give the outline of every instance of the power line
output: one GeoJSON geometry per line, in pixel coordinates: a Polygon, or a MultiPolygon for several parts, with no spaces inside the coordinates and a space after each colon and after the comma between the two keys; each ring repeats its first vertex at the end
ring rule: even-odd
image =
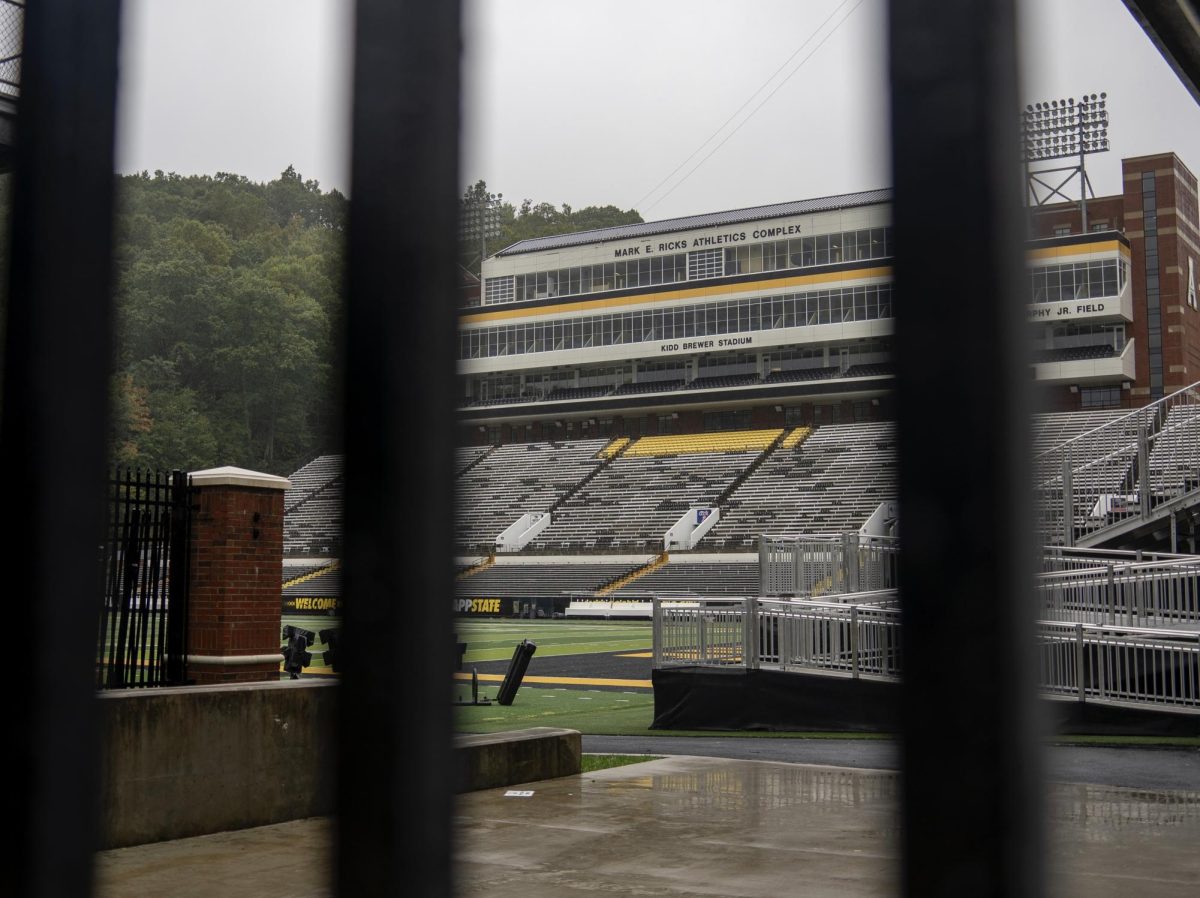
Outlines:
{"type": "Polygon", "coordinates": [[[635,209],[666,183],[706,146],[713,140],[753,101],[756,96],[770,84],[815,37],[841,9],[852,0],[842,0],[793,53],[749,96],[747,100],[683,161],[634,204],[635,209]]]}
{"type": "MultiPolygon", "coordinates": [[[[745,125],[819,50],[823,45],[862,4],[865,0],[858,0],[855,4],[779,84],[766,95],[751,112],[691,169],[665,193],[644,210],[648,212],[668,197],[745,125]]],[[[721,132],[804,48],[838,12],[851,1],[844,0],[764,83],[752,93],[749,99],[686,159],[635,204],[634,209],[667,182],[721,132]]]]}

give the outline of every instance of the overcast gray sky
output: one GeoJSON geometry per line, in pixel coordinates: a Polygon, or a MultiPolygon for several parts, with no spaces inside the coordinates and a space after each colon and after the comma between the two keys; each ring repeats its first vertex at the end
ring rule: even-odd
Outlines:
{"type": "MultiPolygon", "coordinates": [[[[648,220],[877,187],[887,184],[884,0],[752,0],[738,5],[722,0],[466,0],[463,185],[482,178],[508,199],[636,207],[648,220]]],[[[236,172],[257,180],[271,179],[289,164],[326,186],[347,190],[348,2],[344,0],[126,0],[118,158],[120,171],[236,172]]],[[[1113,152],[1088,160],[1098,194],[1118,191],[1120,157],[1174,149],[1195,172],[1200,172],[1200,112],[1118,0],[1027,0],[1022,4],[1025,100],[1045,99],[1108,91],[1113,152]]]]}

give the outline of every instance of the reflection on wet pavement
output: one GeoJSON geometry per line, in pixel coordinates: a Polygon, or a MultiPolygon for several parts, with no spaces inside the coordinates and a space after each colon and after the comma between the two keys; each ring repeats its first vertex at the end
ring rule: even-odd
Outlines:
{"type": "MultiPolygon", "coordinates": [[[[460,894],[531,898],[601,892],[668,896],[895,895],[899,867],[898,774],[893,772],[741,761],[675,757],[534,785],[531,798],[511,798],[499,790],[462,796],[458,807],[460,894]]],[[[1051,895],[1100,897],[1132,894],[1195,896],[1200,889],[1200,792],[1148,791],[1089,785],[1052,785],[1047,798],[1051,895]]]]}

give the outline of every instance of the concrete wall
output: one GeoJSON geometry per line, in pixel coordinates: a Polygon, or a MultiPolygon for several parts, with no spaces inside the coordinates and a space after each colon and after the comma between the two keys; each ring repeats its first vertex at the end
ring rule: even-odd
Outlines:
{"type": "Polygon", "coordinates": [[[455,749],[459,757],[460,769],[459,792],[466,792],[513,785],[578,774],[582,764],[581,735],[578,731],[548,727],[535,727],[527,729],[490,734],[460,735],[455,738],[455,749]]]}
{"type": "Polygon", "coordinates": [[[336,729],[335,682],[298,681],[107,692],[100,694],[103,754],[102,793],[102,847],[111,848],[249,827],[333,813],[335,801],[333,769],[336,729]]]}

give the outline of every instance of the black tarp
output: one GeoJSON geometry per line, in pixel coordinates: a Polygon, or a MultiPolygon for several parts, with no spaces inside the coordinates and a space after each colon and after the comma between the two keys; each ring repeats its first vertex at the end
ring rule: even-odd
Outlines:
{"type": "MultiPolygon", "coordinates": [[[[733,668],[681,667],[653,670],[655,716],[651,729],[865,732],[897,732],[899,683],[787,672],[733,668]]],[[[1200,736],[1200,714],[1048,698],[1043,702],[1052,732],[1059,735],[1152,736],[1200,736]]]]}

